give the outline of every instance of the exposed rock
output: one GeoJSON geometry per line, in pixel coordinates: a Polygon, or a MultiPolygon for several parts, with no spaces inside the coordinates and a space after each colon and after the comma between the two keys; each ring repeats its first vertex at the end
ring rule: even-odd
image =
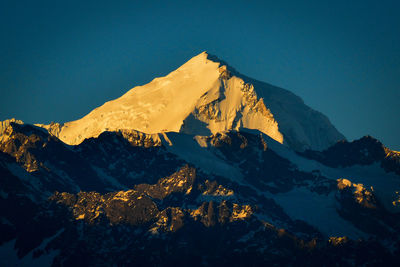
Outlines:
{"type": "Polygon", "coordinates": [[[337,185],[339,190],[346,191],[350,190],[354,197],[354,200],[360,205],[367,208],[376,208],[376,202],[375,198],[373,194],[373,188],[371,187],[368,191],[363,184],[356,184],[346,179],[340,178],[342,179],[338,179],[338,183],[337,185]]]}
{"type": "Polygon", "coordinates": [[[204,202],[199,208],[190,211],[190,216],[194,218],[194,220],[200,220],[204,225],[208,227],[213,226],[218,222],[222,224],[229,222],[233,222],[238,220],[242,220],[249,219],[253,213],[252,208],[248,205],[241,205],[234,203],[229,207],[228,201],[224,200],[216,208],[216,204],[212,201],[208,202],[204,202]]]}
{"type": "Polygon", "coordinates": [[[161,146],[161,140],[158,134],[147,134],[137,131],[124,129],[126,130],[122,130],[118,131],[121,132],[124,138],[128,140],[132,145],[137,146],[145,147],[145,148],[157,146],[161,146]]]}
{"type": "MultiPolygon", "coordinates": [[[[215,226],[217,222],[223,223],[249,219],[253,212],[252,208],[248,205],[230,204],[225,200],[219,203],[211,202],[203,202],[198,209],[192,210],[181,207],[167,207],[161,211],[155,200],[163,200],[173,193],[185,195],[190,194],[194,194],[191,189],[195,180],[195,169],[186,166],[169,177],[162,178],[154,185],[143,184],[136,186],[134,190],[113,192],[105,194],[101,194],[97,192],[80,192],[75,195],[64,192],[62,193],[57,192],[49,199],[70,208],[75,220],[83,220],[90,224],[99,223],[105,219],[111,224],[125,224],[138,226],[150,223],[148,230],[154,234],[162,232],[175,232],[184,226],[185,217],[192,217],[195,221],[199,220],[207,227],[215,226]]],[[[205,183],[207,188],[205,192],[211,192],[220,196],[228,196],[234,193],[221,186],[207,180],[205,183]]]]}
{"type": "Polygon", "coordinates": [[[61,130],[63,126],[64,125],[56,122],[51,122],[51,123],[47,125],[41,124],[36,124],[34,125],[45,129],[50,133],[48,134],[50,134],[54,136],[58,137],[61,130]]]}
{"type": "Polygon", "coordinates": [[[29,150],[39,147],[45,147],[47,143],[47,140],[43,140],[42,137],[36,134],[30,134],[26,135],[19,131],[18,130],[18,125],[11,122],[4,131],[0,143],[0,151],[1,151],[10,155],[16,159],[16,161],[22,165],[26,171],[31,172],[38,171],[41,164],[36,158],[29,150]]]}
{"type": "Polygon", "coordinates": [[[11,123],[22,124],[24,123],[20,120],[17,120],[14,118],[6,120],[3,121],[0,121],[0,139],[1,141],[1,136],[2,136],[4,132],[10,124],[11,123]]]}
{"type": "Polygon", "coordinates": [[[398,175],[400,175],[400,152],[390,150],[379,141],[371,136],[365,136],[360,139],[352,142],[344,141],[340,141],[322,152],[316,151],[308,150],[300,154],[308,158],[316,160],[328,166],[335,167],[345,167],[357,165],[370,165],[374,163],[379,163],[387,171],[395,172],[398,175]]]}
{"type": "Polygon", "coordinates": [[[168,207],[159,213],[157,217],[158,221],[154,224],[150,230],[153,234],[156,234],[160,232],[160,231],[165,232],[175,232],[179,230],[180,228],[184,226],[184,218],[185,214],[183,210],[178,207],[168,207]]]}
{"type": "Polygon", "coordinates": [[[334,246],[338,246],[346,244],[346,243],[350,241],[349,240],[346,236],[342,237],[330,237],[328,241],[329,243],[330,244],[334,246]]]}
{"type": "Polygon", "coordinates": [[[135,190],[143,192],[149,196],[156,199],[163,199],[169,195],[173,193],[183,193],[188,194],[192,191],[193,184],[196,178],[196,174],[194,169],[189,167],[190,166],[185,166],[180,170],[172,175],[168,177],[160,179],[157,183],[153,185],[145,184],[140,184],[135,186],[135,190]]]}
{"type": "Polygon", "coordinates": [[[381,161],[381,164],[384,169],[388,171],[391,171],[397,174],[398,175],[400,175],[400,152],[391,150],[385,147],[385,149],[384,147],[386,155],[384,159],[384,160],[381,161]]]}
{"type": "Polygon", "coordinates": [[[206,180],[204,183],[204,185],[200,184],[199,185],[199,190],[203,192],[202,194],[204,195],[211,196],[221,196],[226,197],[233,196],[234,194],[233,190],[227,189],[221,185],[216,182],[217,181],[212,181],[206,180]]]}

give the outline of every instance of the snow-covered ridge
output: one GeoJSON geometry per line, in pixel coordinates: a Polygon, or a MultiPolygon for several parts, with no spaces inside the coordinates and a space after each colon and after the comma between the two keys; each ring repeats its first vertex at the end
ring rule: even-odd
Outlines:
{"type": "Polygon", "coordinates": [[[280,143],[284,143],[297,150],[302,150],[308,148],[319,150],[327,147],[337,141],[344,138],[330,123],[326,117],[306,106],[300,98],[285,90],[241,75],[231,68],[224,65],[215,57],[203,52],[190,60],[176,70],[164,77],[157,78],[145,85],[135,87],[119,98],[108,102],[92,111],[81,119],[60,125],[37,125],[45,128],[64,142],[70,144],[80,144],[85,138],[96,137],[104,131],[117,131],[121,129],[130,129],[149,134],[153,134],[165,132],[181,132],[198,135],[208,135],[231,130],[252,129],[261,131],[280,143]]]}

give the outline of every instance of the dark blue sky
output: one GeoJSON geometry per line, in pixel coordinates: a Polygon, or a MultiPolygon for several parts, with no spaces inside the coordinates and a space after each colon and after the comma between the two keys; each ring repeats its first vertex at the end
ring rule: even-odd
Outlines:
{"type": "Polygon", "coordinates": [[[304,99],[308,105],[326,114],[337,128],[350,140],[369,134],[378,138],[391,148],[400,150],[400,1],[184,1],[83,1],[69,1],[0,1],[0,86],[1,90],[0,107],[0,120],[15,117],[29,123],[64,122],[80,118],[96,107],[121,95],[132,87],[146,83],[155,77],[165,75],[202,51],[206,50],[224,60],[243,74],[290,90],[304,99]]]}

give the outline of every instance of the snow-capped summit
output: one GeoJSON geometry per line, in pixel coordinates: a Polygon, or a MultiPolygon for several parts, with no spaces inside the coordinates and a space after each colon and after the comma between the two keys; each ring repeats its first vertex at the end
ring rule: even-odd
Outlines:
{"type": "Polygon", "coordinates": [[[135,87],[119,98],[108,102],[92,111],[81,119],[60,125],[42,125],[67,144],[80,144],[85,138],[96,137],[105,131],[115,131],[123,129],[131,129],[146,133],[181,132],[197,135],[208,135],[231,130],[254,129],[261,131],[277,141],[288,145],[297,150],[303,150],[307,148],[318,150],[325,148],[337,141],[344,138],[329,121],[325,116],[305,105],[301,99],[288,91],[247,77],[236,72],[222,63],[215,57],[203,52],[190,60],[176,70],[164,77],[157,78],[145,85],[135,87]]]}

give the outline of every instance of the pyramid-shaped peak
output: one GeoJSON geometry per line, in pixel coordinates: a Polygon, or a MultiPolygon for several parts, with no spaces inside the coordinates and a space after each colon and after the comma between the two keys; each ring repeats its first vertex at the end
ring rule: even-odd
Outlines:
{"type": "Polygon", "coordinates": [[[208,55],[205,51],[191,58],[185,63],[179,68],[181,68],[187,65],[198,65],[196,66],[207,64],[209,60],[208,59],[208,55]]]}
{"type": "Polygon", "coordinates": [[[202,58],[210,60],[217,63],[225,62],[222,60],[217,56],[206,51],[204,51],[199,54],[193,57],[194,58],[202,58]]]}
{"type": "Polygon", "coordinates": [[[66,123],[55,132],[60,139],[69,144],[78,144],[87,138],[96,137],[105,131],[118,131],[124,129],[136,130],[144,133],[153,134],[165,132],[181,132],[197,135],[208,135],[232,130],[249,129],[256,129],[281,143],[285,143],[298,150],[309,148],[320,150],[344,138],[330,123],[326,117],[306,106],[300,98],[283,89],[242,76],[222,60],[204,51],[189,60],[176,70],[163,77],[157,78],[147,84],[133,88],[119,98],[108,102],[97,108],[81,119],[66,123]]]}
{"type": "Polygon", "coordinates": [[[183,65],[184,67],[187,63],[192,64],[207,64],[211,62],[219,64],[219,67],[225,66],[225,67],[231,74],[236,75],[240,75],[236,70],[234,67],[230,66],[228,62],[225,61],[219,57],[213,54],[208,53],[207,51],[204,51],[199,54],[193,57],[183,65]]]}

